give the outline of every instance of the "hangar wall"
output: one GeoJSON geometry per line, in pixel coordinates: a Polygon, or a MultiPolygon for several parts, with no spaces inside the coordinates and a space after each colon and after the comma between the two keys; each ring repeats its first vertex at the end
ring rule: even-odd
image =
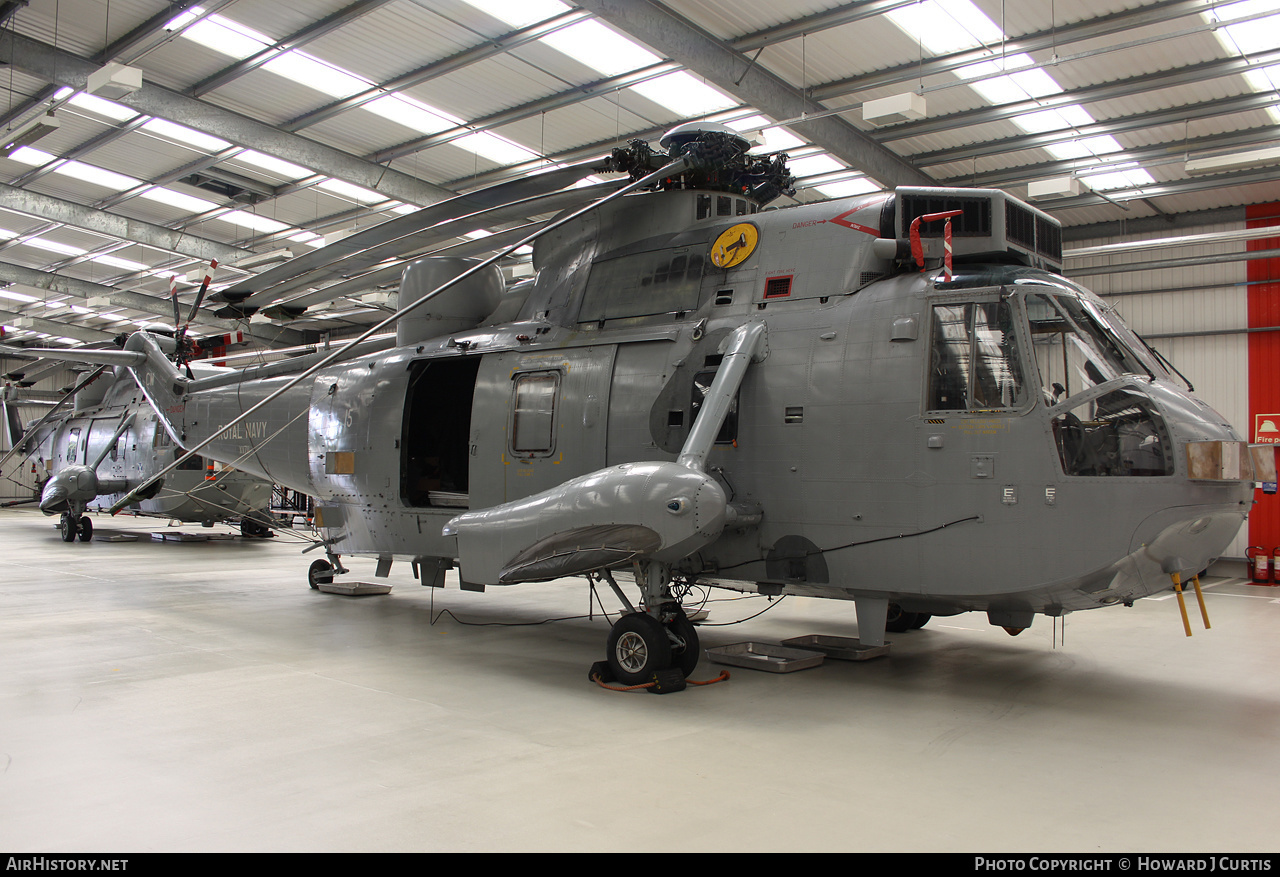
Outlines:
{"type": "MultiPolygon", "coordinates": [[[[1249,298],[1251,294],[1250,276],[1262,262],[1276,262],[1275,276],[1280,277],[1280,260],[1246,260],[1249,248],[1280,248],[1280,241],[1269,239],[1254,244],[1244,240],[1147,247],[1116,253],[1069,258],[1066,273],[1116,307],[1127,322],[1191,381],[1199,395],[1252,441],[1250,346],[1269,333],[1250,333],[1249,298]],[[1114,269],[1109,272],[1091,273],[1100,268],[1114,269]],[[1160,266],[1175,261],[1181,264],[1160,266]]],[[[1114,235],[1071,242],[1069,250],[1102,245],[1244,231],[1247,226],[1244,209],[1236,219],[1198,226],[1126,233],[1120,227],[1114,235]]],[[[1280,496],[1261,496],[1253,514],[1224,556],[1241,559],[1250,543],[1280,548],[1280,533],[1273,524],[1257,532],[1258,518],[1269,518],[1280,496]]]]}

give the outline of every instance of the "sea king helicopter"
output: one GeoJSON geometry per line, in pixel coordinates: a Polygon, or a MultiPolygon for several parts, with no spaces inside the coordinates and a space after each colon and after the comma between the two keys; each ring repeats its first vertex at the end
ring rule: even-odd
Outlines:
{"type": "MultiPolygon", "coordinates": [[[[16,459],[35,468],[37,497],[8,502],[5,506],[35,503],[47,515],[59,515],[59,531],[65,542],[92,540],[93,524],[88,509],[105,510],[135,488],[151,482],[145,491],[129,499],[128,513],[208,526],[218,522],[235,522],[246,537],[271,536],[271,481],[198,456],[186,458],[160,480],[151,478],[182,455],[127,372],[114,373],[109,365],[101,365],[79,379],[44,416],[24,429],[16,423],[16,403],[23,401],[23,384],[33,383],[45,366],[39,364],[8,373],[3,402],[13,439],[11,450],[0,458],[0,474],[16,459]]],[[[52,365],[66,368],[59,360],[52,365]]]]}
{"type": "Polygon", "coordinates": [[[581,575],[607,584],[625,609],[608,636],[606,659],[615,680],[631,684],[694,670],[701,649],[679,599],[695,584],[773,595],[795,594],[855,601],[860,645],[883,646],[886,633],[972,610],[1015,632],[1046,616],[1136,601],[1208,566],[1236,534],[1252,500],[1252,465],[1242,436],[1179,381],[1103,301],[1061,275],[1061,228],[1052,217],[998,190],[919,187],[769,210],[764,206],[793,187],[784,154],[753,156],[748,140],[721,126],[695,122],[667,133],[659,151],[638,140],[593,164],[561,168],[445,201],[368,229],[220,291],[227,315],[298,315],[317,302],[388,281],[387,258],[415,256],[400,281],[400,310],[342,348],[300,362],[192,378],[174,366],[160,337],[136,332],[121,351],[97,358],[131,373],[163,427],[179,445],[313,496],[328,558],[311,564],[312,586],[344,573],[341,554],[376,556],[378,576],[406,560],[423,585],[441,586],[450,568],[468,590],[581,575]],[[433,247],[464,232],[556,211],[557,217],[499,232],[496,255],[476,262],[433,247]],[[505,289],[494,261],[531,241],[535,277],[505,289]],[[396,322],[396,346],[361,355],[357,346],[396,322]],[[628,175],[625,180],[569,188],[604,170],[628,175]]]}

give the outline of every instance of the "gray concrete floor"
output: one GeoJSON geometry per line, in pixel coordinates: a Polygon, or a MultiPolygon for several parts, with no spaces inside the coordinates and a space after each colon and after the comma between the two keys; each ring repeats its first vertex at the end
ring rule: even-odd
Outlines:
{"type": "MultiPolygon", "coordinates": [[[[735,668],[730,681],[666,696],[605,691],[586,680],[589,664],[602,657],[608,622],[581,618],[536,626],[504,626],[586,614],[589,594],[580,579],[472,593],[421,588],[398,563],[390,596],[349,598],[309,591],[299,543],[284,540],[65,544],[39,513],[8,511],[0,520],[0,850],[41,852],[506,850],[1101,851],[1275,851],[1280,845],[1280,590],[1220,579],[1206,590],[1212,630],[1204,631],[1191,601],[1194,637],[1185,638],[1173,596],[1067,617],[1063,645],[1046,618],[1015,639],[973,615],[933,620],[925,629],[895,637],[892,657],[859,664],[835,661],[790,675],[735,668]]],[[[812,634],[856,636],[853,605],[790,597],[744,625],[701,628],[704,647],[812,634]]],[[[709,621],[726,624],[759,613],[766,601],[716,593],[709,621]]],[[[98,535],[134,524],[97,516],[98,535]]],[[[704,660],[694,678],[710,678],[721,668],[704,660]]],[[[356,574],[372,578],[372,562],[354,559],[356,574]]]]}

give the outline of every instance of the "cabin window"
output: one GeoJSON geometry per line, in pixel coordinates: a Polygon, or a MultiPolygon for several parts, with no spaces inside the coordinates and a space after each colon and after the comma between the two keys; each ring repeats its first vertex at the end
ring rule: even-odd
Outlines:
{"type": "Polygon", "coordinates": [[[601,261],[594,265],[588,280],[579,317],[580,323],[694,310],[698,305],[705,259],[702,251],[684,247],[639,253],[601,261]]]}
{"type": "Polygon", "coordinates": [[[1024,384],[1013,324],[1012,309],[1006,300],[982,302],[941,304],[933,307],[933,336],[928,394],[929,410],[986,410],[1015,408],[1024,402],[1024,384]]]}
{"type": "Polygon", "coordinates": [[[696,219],[701,220],[708,218],[711,214],[711,196],[699,194],[696,199],[696,219]]]}
{"type": "Polygon", "coordinates": [[[555,435],[554,427],[555,405],[559,380],[559,372],[532,372],[515,376],[511,439],[511,448],[513,452],[532,456],[549,454],[553,451],[555,435]]]}
{"type": "Polygon", "coordinates": [[[77,458],[79,446],[79,441],[81,430],[78,428],[72,428],[69,433],[65,459],[68,464],[72,464],[77,462],[77,458]]]}

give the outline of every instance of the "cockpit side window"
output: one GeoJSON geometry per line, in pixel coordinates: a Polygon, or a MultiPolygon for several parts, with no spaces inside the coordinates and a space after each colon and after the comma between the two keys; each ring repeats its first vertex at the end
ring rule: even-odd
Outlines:
{"type": "Polygon", "coordinates": [[[994,301],[938,304],[933,307],[933,336],[928,393],[928,408],[935,411],[1008,409],[1018,407],[1024,402],[1024,382],[1013,323],[1012,310],[1008,301],[1003,299],[994,301]]]}
{"type": "Polygon", "coordinates": [[[1028,294],[1025,301],[1037,362],[1047,404],[1056,404],[1079,392],[1126,374],[1151,375],[1149,368],[1141,358],[1119,340],[1118,336],[1100,321],[1091,308],[1077,298],[1063,295],[1028,294]]]}

